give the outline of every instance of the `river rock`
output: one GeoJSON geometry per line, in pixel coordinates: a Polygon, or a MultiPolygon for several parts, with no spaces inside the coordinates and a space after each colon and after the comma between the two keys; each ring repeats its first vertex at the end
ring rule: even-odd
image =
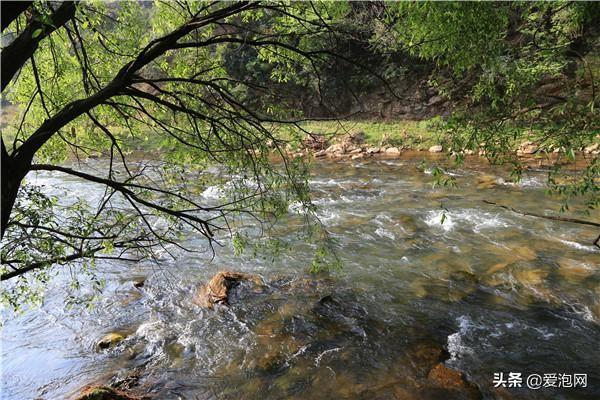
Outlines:
{"type": "Polygon", "coordinates": [[[428,378],[428,382],[435,386],[442,388],[465,393],[466,398],[476,399],[481,398],[481,394],[476,386],[466,380],[463,374],[459,371],[447,367],[442,363],[438,363],[429,373],[428,378]]]}
{"type": "Polygon", "coordinates": [[[390,147],[386,149],[385,152],[388,155],[397,155],[401,153],[401,152],[400,148],[396,147],[390,147]]]}
{"type": "Polygon", "coordinates": [[[528,142],[523,142],[520,146],[518,152],[517,150],[517,154],[522,155],[529,155],[533,154],[537,152],[539,148],[536,144],[530,141],[526,141],[528,142]]]}
{"type": "Polygon", "coordinates": [[[113,332],[105,335],[97,342],[97,347],[100,349],[106,349],[115,345],[119,343],[125,339],[125,335],[124,335],[120,333],[113,332]]]}
{"type": "Polygon", "coordinates": [[[361,159],[365,157],[365,154],[363,153],[358,153],[360,154],[356,154],[351,157],[352,161],[353,160],[361,159]]]}
{"type": "Polygon", "coordinates": [[[262,279],[258,276],[239,272],[227,271],[220,271],[206,284],[201,286],[195,297],[194,302],[202,307],[211,308],[216,304],[221,304],[228,305],[230,300],[230,296],[233,289],[239,286],[242,281],[246,281],[251,282],[258,286],[263,286],[262,279]]]}
{"type": "Polygon", "coordinates": [[[363,151],[362,150],[361,148],[356,148],[351,150],[350,149],[349,154],[355,155],[353,154],[359,154],[363,151]]]}
{"type": "Polygon", "coordinates": [[[335,153],[340,154],[344,154],[346,151],[346,146],[345,146],[341,143],[337,143],[330,146],[325,150],[327,152],[325,153],[333,154],[335,153]]]}
{"type": "Polygon", "coordinates": [[[75,399],[78,400],[143,400],[139,397],[134,397],[124,392],[120,391],[104,386],[96,386],[94,387],[90,387],[84,390],[80,396],[75,399]]]}
{"type": "Polygon", "coordinates": [[[313,133],[306,136],[302,141],[303,147],[314,151],[323,150],[326,146],[327,142],[327,138],[322,135],[313,133]]]}
{"type": "Polygon", "coordinates": [[[432,153],[438,153],[443,151],[443,147],[440,145],[433,145],[435,146],[431,146],[428,151],[432,153]]]}
{"type": "Polygon", "coordinates": [[[584,152],[589,154],[592,153],[600,148],[600,143],[597,143],[590,145],[584,148],[584,152]]]}
{"type": "Polygon", "coordinates": [[[145,284],[145,279],[143,278],[137,278],[133,280],[133,286],[138,289],[143,287],[145,284]]]}
{"type": "Polygon", "coordinates": [[[366,153],[369,154],[376,154],[381,152],[381,149],[378,147],[370,147],[366,149],[366,153]]]}
{"type": "Polygon", "coordinates": [[[323,157],[327,155],[327,151],[325,150],[321,150],[314,153],[315,158],[316,157],[323,157]]]}

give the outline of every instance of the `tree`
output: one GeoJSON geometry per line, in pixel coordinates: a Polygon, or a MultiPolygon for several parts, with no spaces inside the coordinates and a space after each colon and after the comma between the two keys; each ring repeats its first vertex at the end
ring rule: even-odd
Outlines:
{"type": "Polygon", "coordinates": [[[597,155],[575,154],[600,137],[597,76],[600,71],[600,5],[595,2],[563,2],[541,3],[501,2],[483,3],[453,2],[440,3],[424,2],[400,2],[387,5],[385,15],[374,23],[380,27],[372,42],[379,47],[408,49],[413,55],[435,62],[440,72],[434,75],[439,91],[451,99],[459,86],[467,86],[467,96],[440,127],[447,137],[446,147],[455,153],[460,162],[462,150],[483,151],[492,163],[512,163],[517,180],[525,167],[517,155],[518,145],[525,140],[535,141],[538,154],[557,155],[546,160],[553,166],[549,175],[549,183],[554,192],[564,196],[566,209],[570,198],[575,196],[584,197],[590,210],[600,206],[600,159],[597,155]],[[576,157],[586,165],[575,175],[563,175],[560,167],[566,162],[576,161],[576,157]],[[441,71],[449,71],[451,78],[446,77],[441,71]]]}
{"type": "Polygon", "coordinates": [[[33,296],[31,280],[46,281],[52,264],[71,265],[72,261],[112,258],[135,261],[154,256],[156,248],[167,250],[166,245],[184,248],[178,241],[181,230],[192,230],[206,238],[210,247],[219,243],[219,233],[229,230],[230,219],[244,212],[263,224],[287,210],[287,203],[298,201],[310,210],[304,164],[287,156],[285,149],[287,141],[275,132],[288,125],[292,135],[301,131],[301,117],[289,109],[279,93],[282,84],[292,79],[318,79],[318,71],[310,66],[324,63],[327,58],[338,57],[328,45],[335,32],[329,21],[346,10],[346,4],[233,2],[158,2],[150,7],[146,3],[58,2],[3,3],[2,29],[15,37],[2,51],[2,93],[12,102],[25,105],[13,125],[3,130],[1,155],[2,169],[2,280],[18,279],[4,295],[6,301],[18,308],[24,293],[33,296]],[[51,171],[67,174],[106,188],[97,205],[78,200],[65,205],[27,184],[25,178],[31,171],[51,171]],[[226,73],[224,53],[228,50],[251,48],[270,67],[269,83],[250,76],[236,80],[226,73]],[[219,204],[199,204],[194,192],[206,187],[205,169],[214,164],[221,166],[224,183],[227,176],[228,198],[219,204]],[[162,162],[141,163],[131,160],[130,152],[148,139],[160,143],[162,162]],[[82,159],[96,152],[109,157],[105,170],[96,173],[85,167],[82,159]],[[78,169],[60,164],[69,156],[78,159],[78,169]],[[274,152],[282,161],[281,167],[274,167],[270,159],[274,152]],[[268,101],[251,101],[253,96],[260,96],[268,101]],[[304,78],[294,77],[301,70],[304,78]]]}

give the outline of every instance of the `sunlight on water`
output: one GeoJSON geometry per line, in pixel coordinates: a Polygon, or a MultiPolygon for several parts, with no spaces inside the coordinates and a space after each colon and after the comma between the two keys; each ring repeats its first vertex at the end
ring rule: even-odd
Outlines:
{"type": "MultiPolygon", "coordinates": [[[[455,172],[458,188],[431,188],[431,177],[417,170],[417,159],[346,164],[316,163],[310,182],[319,217],[336,241],[344,269],[315,277],[307,273],[314,248],[296,237],[304,209],[298,204],[289,206],[289,218],[279,221],[291,250],[274,259],[251,255],[235,256],[229,245],[219,249],[213,261],[208,254],[182,253],[176,262],[165,256],[160,267],[147,261],[133,266],[103,260],[98,266],[108,284],[99,302],[92,310],[68,309],[64,304],[66,272],[52,281],[43,306],[18,317],[8,316],[3,329],[2,363],[4,370],[2,399],[63,398],[91,383],[110,383],[161,398],[277,399],[386,398],[450,398],[431,387],[430,371],[441,361],[463,372],[487,399],[499,396],[490,383],[494,372],[587,372],[590,388],[570,393],[583,399],[600,397],[600,251],[590,243],[598,233],[588,227],[527,217],[483,203],[484,198],[530,211],[555,213],[560,203],[544,195],[543,173],[531,174],[518,185],[504,183],[508,172],[476,164],[455,172]],[[230,308],[202,309],[192,301],[199,284],[224,269],[260,274],[266,284],[240,293],[230,308]],[[98,339],[111,332],[120,334],[124,339],[105,351],[97,347],[98,339]],[[495,175],[495,183],[484,189],[477,186],[478,174],[495,175]],[[143,288],[133,288],[133,280],[145,278],[143,288]]],[[[92,202],[97,194],[92,187],[81,191],[79,181],[42,173],[30,183],[46,185],[51,191],[86,193],[92,202]]],[[[553,392],[515,391],[515,398],[551,398],[553,392]]],[[[212,201],[225,194],[219,186],[206,188],[201,197],[212,201]]],[[[202,238],[187,236],[184,244],[203,248],[202,238]]]]}

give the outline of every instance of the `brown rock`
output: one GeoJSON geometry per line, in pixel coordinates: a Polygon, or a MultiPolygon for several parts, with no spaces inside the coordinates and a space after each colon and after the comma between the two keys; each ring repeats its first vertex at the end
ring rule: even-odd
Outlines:
{"type": "Polygon", "coordinates": [[[364,153],[358,153],[360,154],[356,154],[351,157],[352,160],[361,159],[365,157],[364,153]]]}
{"type": "Polygon", "coordinates": [[[75,399],[78,400],[141,400],[141,398],[129,395],[124,392],[113,389],[108,387],[102,386],[96,386],[94,387],[90,387],[84,390],[80,396],[75,399]]]}
{"type": "Polygon", "coordinates": [[[206,284],[201,286],[194,300],[195,303],[203,307],[212,308],[214,304],[228,304],[230,291],[242,281],[251,281],[258,285],[263,285],[260,276],[230,271],[220,271],[206,284]]]}
{"type": "Polygon", "coordinates": [[[317,134],[308,134],[302,141],[303,147],[315,151],[322,150],[326,147],[327,143],[327,139],[325,136],[317,134]]]}
{"type": "Polygon", "coordinates": [[[465,379],[463,374],[459,371],[448,368],[443,363],[439,363],[429,372],[428,381],[434,386],[439,387],[444,389],[455,390],[462,392],[466,392],[469,394],[468,398],[480,398],[481,395],[476,387],[465,379]]]}
{"type": "Polygon", "coordinates": [[[125,335],[124,335],[120,333],[113,332],[106,335],[101,338],[97,343],[97,345],[99,349],[106,349],[115,345],[119,343],[125,339],[125,335]]]}
{"type": "Polygon", "coordinates": [[[342,154],[346,152],[346,146],[340,143],[338,143],[330,146],[325,150],[327,153],[332,154],[336,153],[338,154],[342,154]]]}

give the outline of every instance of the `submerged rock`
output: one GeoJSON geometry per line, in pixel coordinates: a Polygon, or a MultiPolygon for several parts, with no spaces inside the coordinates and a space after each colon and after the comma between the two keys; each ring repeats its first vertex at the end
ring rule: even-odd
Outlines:
{"type": "Polygon", "coordinates": [[[477,185],[478,189],[487,189],[496,187],[498,184],[498,179],[496,176],[488,175],[482,175],[477,178],[477,185]]]}
{"type": "Polygon", "coordinates": [[[529,268],[525,269],[521,269],[514,272],[513,275],[517,282],[525,286],[533,286],[542,284],[548,275],[547,271],[538,268],[532,269],[529,268]]]}
{"type": "Polygon", "coordinates": [[[590,268],[586,267],[585,264],[576,261],[568,258],[560,257],[557,261],[559,267],[558,271],[559,275],[569,282],[572,283],[579,283],[583,281],[595,272],[590,268]]]}
{"type": "Polygon", "coordinates": [[[195,297],[194,302],[202,307],[211,308],[216,304],[221,304],[228,305],[230,302],[230,298],[233,290],[239,286],[244,281],[251,282],[255,285],[262,287],[263,285],[262,279],[257,275],[248,274],[239,272],[227,271],[220,271],[206,284],[201,286],[195,297]]]}

